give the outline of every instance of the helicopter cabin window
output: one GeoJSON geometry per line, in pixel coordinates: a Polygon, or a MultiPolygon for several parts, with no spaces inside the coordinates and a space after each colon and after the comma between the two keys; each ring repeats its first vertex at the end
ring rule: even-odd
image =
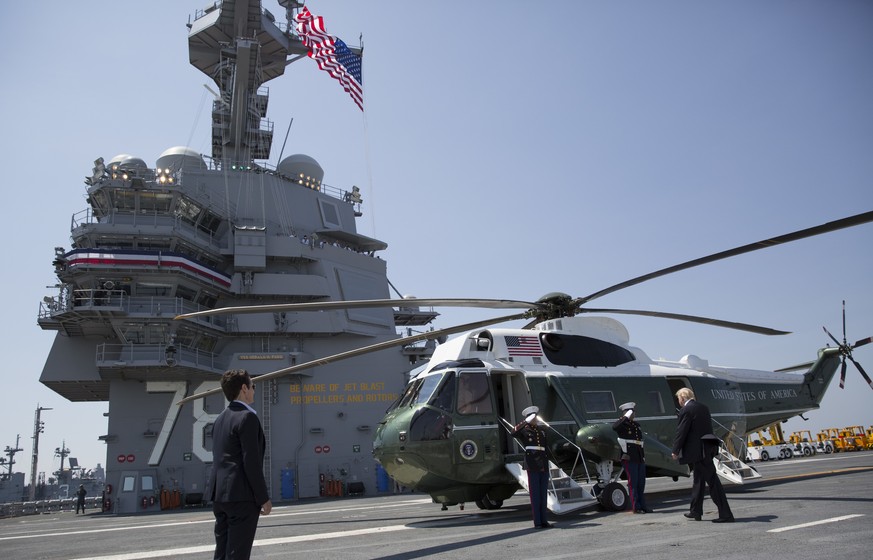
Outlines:
{"type": "Polygon", "coordinates": [[[649,406],[659,414],[663,414],[665,410],[662,398],[660,392],[656,391],[649,391],[647,394],[647,398],[649,406]]]}
{"type": "Polygon", "coordinates": [[[547,333],[541,336],[542,347],[547,358],[551,363],[558,365],[590,367],[615,367],[635,360],[634,355],[627,349],[615,344],[606,341],[584,336],[553,333],[547,333]]]}
{"type": "Polygon", "coordinates": [[[592,413],[615,412],[616,408],[614,397],[612,391],[584,391],[581,393],[583,406],[586,412],[592,413]]]}
{"type": "Polygon", "coordinates": [[[493,412],[488,377],[483,373],[472,373],[462,372],[459,376],[458,387],[458,404],[457,409],[460,414],[480,414],[493,412]]]}

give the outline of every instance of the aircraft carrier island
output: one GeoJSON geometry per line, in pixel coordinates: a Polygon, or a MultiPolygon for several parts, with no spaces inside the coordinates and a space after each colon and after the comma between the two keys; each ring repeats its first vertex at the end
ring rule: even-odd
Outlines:
{"type": "MultiPolygon", "coordinates": [[[[243,368],[256,376],[370,344],[399,339],[398,328],[427,325],[438,315],[429,309],[410,308],[232,314],[174,320],[179,314],[224,307],[277,303],[388,298],[390,289],[385,261],[376,256],[387,244],[356,232],[363,202],[358,188],[335,188],[323,183],[325,172],[313,156],[290,154],[271,167],[272,123],[266,119],[269,93],[261,85],[284,74],[285,67],[308,52],[294,25],[282,24],[256,0],[223,1],[197,13],[189,25],[190,62],[219,88],[212,107],[211,155],[201,154],[185,146],[169,147],[150,165],[137,153],[97,159],[86,182],[88,208],[73,214],[70,247],[55,247],[53,261],[58,290],[42,300],[37,324],[57,333],[39,380],[70,401],[108,401],[107,432],[93,435],[107,444],[105,510],[120,513],[148,512],[200,503],[212,456],[211,426],[227,402],[218,394],[177,407],[179,399],[217,386],[226,369],[243,368]]],[[[411,343],[257,384],[255,406],[267,434],[266,477],[275,501],[389,491],[389,480],[372,457],[373,434],[388,405],[401,393],[410,371],[430,355],[431,349],[411,343]]],[[[297,1],[279,0],[290,23],[302,7],[297,1]]]]}

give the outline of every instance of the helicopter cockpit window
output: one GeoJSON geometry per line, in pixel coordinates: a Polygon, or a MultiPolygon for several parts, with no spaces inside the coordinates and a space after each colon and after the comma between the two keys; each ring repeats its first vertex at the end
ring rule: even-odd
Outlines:
{"type": "Polygon", "coordinates": [[[445,381],[434,394],[432,398],[430,399],[429,404],[444,411],[450,412],[452,409],[455,390],[455,376],[452,374],[445,376],[445,381]]]}
{"type": "Polygon", "coordinates": [[[546,358],[552,363],[558,365],[589,367],[614,367],[635,360],[634,355],[627,349],[609,342],[585,336],[547,333],[541,339],[546,358]]]}
{"type": "Polygon", "coordinates": [[[452,422],[449,414],[432,408],[424,407],[415,412],[409,426],[409,441],[431,441],[448,439],[451,433],[452,427],[452,422]]]}
{"type": "Polygon", "coordinates": [[[399,408],[407,406],[414,400],[422,383],[422,379],[418,378],[411,381],[406,387],[403,394],[399,400],[396,407],[399,408]]]}
{"type": "Polygon", "coordinates": [[[415,404],[422,404],[428,402],[444,375],[430,375],[425,377],[416,394],[414,400],[415,404]]]}
{"type": "Polygon", "coordinates": [[[493,413],[488,377],[483,373],[467,373],[463,372],[459,374],[458,402],[457,410],[461,414],[472,414],[493,413]]]}

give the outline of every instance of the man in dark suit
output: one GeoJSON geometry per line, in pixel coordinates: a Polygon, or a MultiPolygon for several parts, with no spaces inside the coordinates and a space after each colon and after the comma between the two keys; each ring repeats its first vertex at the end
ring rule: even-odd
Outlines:
{"type": "Polygon", "coordinates": [[[214,560],[249,560],[259,516],[270,514],[272,507],[263,473],[263,463],[265,451],[265,439],[261,424],[254,410],[250,406],[254,401],[254,387],[247,370],[229,370],[222,375],[221,386],[229,405],[218,417],[213,426],[213,462],[204,497],[206,501],[213,501],[213,509],[216,520],[214,530],[216,542],[214,560]]]}
{"type": "Polygon", "coordinates": [[[678,424],[672,451],[673,460],[678,459],[681,464],[689,464],[692,470],[693,482],[690,510],[685,517],[699,521],[702,516],[704,486],[708,485],[711,498],[718,508],[718,518],[712,521],[718,523],[735,522],[713,461],[718,448],[718,440],[713,434],[712,421],[708,407],[696,401],[692,389],[682,388],[676,394],[681,409],[678,416],[678,424]]]}

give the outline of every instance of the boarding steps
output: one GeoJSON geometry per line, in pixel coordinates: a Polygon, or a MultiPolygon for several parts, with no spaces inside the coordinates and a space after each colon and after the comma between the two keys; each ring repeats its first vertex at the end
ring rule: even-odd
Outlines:
{"type": "Polygon", "coordinates": [[[713,459],[718,475],[722,478],[730,482],[737,484],[742,484],[747,480],[761,478],[761,475],[752,467],[731,454],[725,449],[720,447],[718,455],[713,459]]]}
{"type": "MultiPolygon", "coordinates": [[[[550,481],[547,499],[547,506],[550,511],[556,514],[564,514],[599,503],[589,490],[580,485],[560,468],[550,461],[549,465],[550,471],[550,481]]],[[[507,470],[513,475],[524,489],[529,491],[527,474],[522,467],[522,463],[512,463],[505,464],[507,470]]]]}

